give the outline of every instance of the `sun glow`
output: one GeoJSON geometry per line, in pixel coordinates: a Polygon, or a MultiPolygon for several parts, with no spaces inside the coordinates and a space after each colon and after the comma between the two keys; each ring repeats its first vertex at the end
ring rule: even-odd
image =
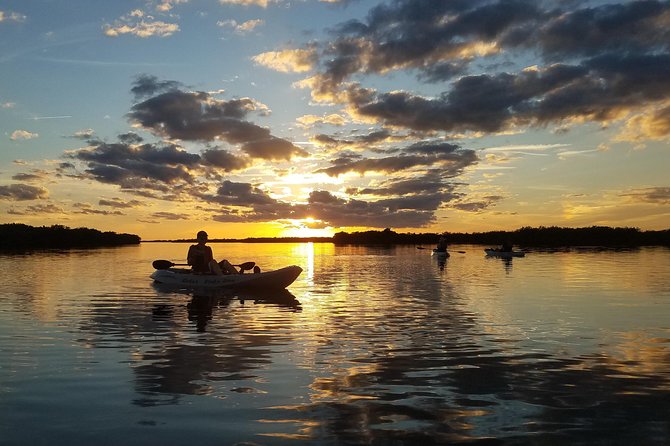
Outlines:
{"type": "Polygon", "coordinates": [[[282,237],[332,237],[334,233],[334,229],[322,221],[321,220],[317,220],[311,217],[298,220],[288,220],[285,222],[285,226],[280,235],[282,237]]]}

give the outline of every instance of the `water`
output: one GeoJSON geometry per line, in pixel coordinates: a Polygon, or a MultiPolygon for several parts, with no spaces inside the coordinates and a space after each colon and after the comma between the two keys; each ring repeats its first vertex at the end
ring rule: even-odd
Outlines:
{"type": "Polygon", "coordinates": [[[435,444],[609,444],[670,445],[670,249],[651,248],[629,251],[536,253],[510,261],[484,257],[481,246],[455,246],[445,264],[413,246],[389,248],[335,247],[329,244],[212,244],[215,253],[237,263],[253,259],[266,270],[297,263],[305,270],[287,294],[198,296],[153,288],[149,276],[154,258],[182,262],[188,245],[161,243],[115,249],[0,255],[0,436],[1,445],[97,445],[324,444],[424,445],[435,444]]]}

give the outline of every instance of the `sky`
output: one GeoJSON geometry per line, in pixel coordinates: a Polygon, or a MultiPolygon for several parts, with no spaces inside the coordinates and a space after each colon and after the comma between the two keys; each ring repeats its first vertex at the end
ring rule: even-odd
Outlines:
{"type": "Polygon", "coordinates": [[[526,226],[626,226],[649,230],[670,228],[670,1],[416,0],[165,0],[104,2],[85,0],[4,0],[0,6],[0,222],[81,227],[138,234],[144,239],[191,238],[202,228],[213,238],[284,236],[329,236],[337,232],[390,228],[399,232],[466,232],[515,229],[526,226]]]}

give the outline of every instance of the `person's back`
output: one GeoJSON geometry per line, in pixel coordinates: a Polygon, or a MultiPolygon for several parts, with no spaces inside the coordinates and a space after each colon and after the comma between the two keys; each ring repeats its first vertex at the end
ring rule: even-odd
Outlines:
{"type": "Polygon", "coordinates": [[[198,243],[190,246],[187,256],[187,263],[191,266],[193,271],[197,273],[211,273],[212,271],[211,264],[213,260],[213,256],[212,249],[206,245],[208,238],[206,231],[199,231],[196,236],[198,243]]]}
{"type": "Polygon", "coordinates": [[[225,259],[220,262],[216,262],[213,257],[212,247],[206,246],[208,239],[208,234],[204,231],[199,231],[196,236],[198,243],[190,246],[187,256],[187,263],[192,266],[192,270],[196,273],[213,273],[218,275],[225,274],[236,274],[239,272],[225,259]]]}
{"type": "Polygon", "coordinates": [[[191,266],[193,271],[197,273],[210,273],[210,263],[213,257],[211,248],[204,245],[197,244],[190,246],[187,257],[188,261],[186,262],[191,266]]]}

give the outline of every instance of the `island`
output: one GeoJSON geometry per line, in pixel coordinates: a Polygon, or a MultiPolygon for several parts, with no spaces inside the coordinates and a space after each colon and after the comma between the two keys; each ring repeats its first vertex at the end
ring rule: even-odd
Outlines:
{"type": "Polygon", "coordinates": [[[142,241],[139,236],[131,234],[99,231],[99,230],[81,227],[72,229],[62,225],[36,227],[24,224],[12,223],[0,225],[0,250],[49,249],[88,248],[106,247],[138,244],[142,241]]]}

